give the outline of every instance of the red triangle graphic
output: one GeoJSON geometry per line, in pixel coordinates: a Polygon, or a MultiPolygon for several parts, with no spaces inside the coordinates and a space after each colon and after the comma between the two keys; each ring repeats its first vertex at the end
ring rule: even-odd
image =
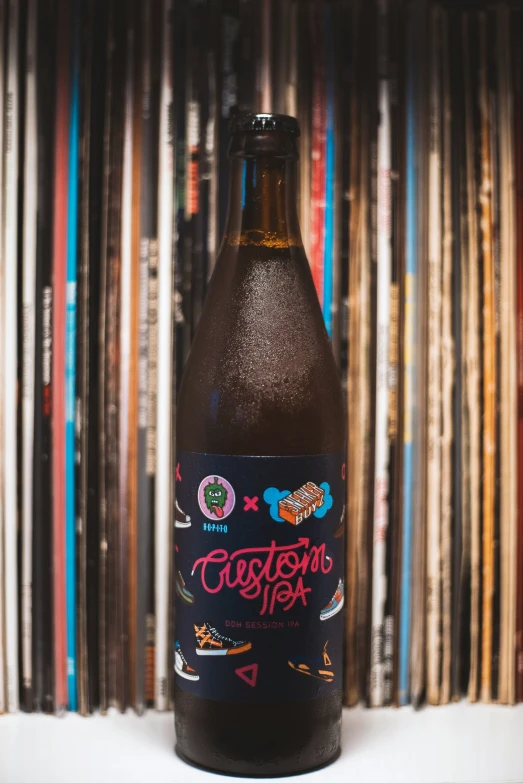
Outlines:
{"type": "Polygon", "coordinates": [[[235,672],[239,677],[252,687],[255,687],[256,685],[258,673],[258,664],[256,663],[247,666],[236,669],[235,672]]]}

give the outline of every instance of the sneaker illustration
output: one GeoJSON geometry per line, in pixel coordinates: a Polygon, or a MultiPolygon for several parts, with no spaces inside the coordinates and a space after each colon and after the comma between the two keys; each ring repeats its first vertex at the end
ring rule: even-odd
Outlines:
{"type": "Polygon", "coordinates": [[[342,579],[340,579],[335,593],[331,601],[320,611],[320,620],[326,620],[332,617],[340,611],[344,604],[344,583],[342,579]]]}
{"type": "Polygon", "coordinates": [[[199,674],[191,667],[189,665],[181,649],[179,642],[177,641],[175,645],[175,670],[178,675],[185,679],[193,681],[199,681],[199,674]]]}
{"type": "Polygon", "coordinates": [[[188,604],[193,604],[195,600],[193,595],[186,586],[185,582],[182,575],[180,571],[177,571],[175,581],[177,594],[188,604]]]}
{"type": "Polygon", "coordinates": [[[317,658],[305,657],[299,656],[288,661],[288,665],[294,670],[301,674],[315,678],[327,683],[331,683],[336,675],[332,669],[327,668],[333,665],[327,651],[328,640],[324,646],[321,657],[317,658]]]}
{"type": "Polygon", "coordinates": [[[240,641],[236,641],[220,633],[212,626],[205,622],[202,626],[194,625],[196,639],[196,653],[199,655],[226,655],[239,654],[247,651],[252,648],[251,642],[240,641]]]}
{"type": "Polygon", "coordinates": [[[341,516],[340,521],[336,528],[334,532],[334,538],[338,539],[343,537],[345,532],[345,506],[344,504],[341,516]]]}
{"type": "Polygon", "coordinates": [[[191,517],[183,512],[180,507],[177,500],[175,500],[175,528],[186,528],[191,526],[191,517]]]}

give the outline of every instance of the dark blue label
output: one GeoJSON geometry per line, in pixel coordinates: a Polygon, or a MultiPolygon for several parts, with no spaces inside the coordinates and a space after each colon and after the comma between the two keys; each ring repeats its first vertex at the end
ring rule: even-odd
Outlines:
{"type": "Polygon", "coordinates": [[[345,465],[342,455],[294,457],[238,457],[179,452],[176,470],[175,559],[176,598],[175,619],[175,667],[178,686],[197,696],[220,701],[259,703],[310,700],[342,688],[342,650],[343,644],[345,465]]]}

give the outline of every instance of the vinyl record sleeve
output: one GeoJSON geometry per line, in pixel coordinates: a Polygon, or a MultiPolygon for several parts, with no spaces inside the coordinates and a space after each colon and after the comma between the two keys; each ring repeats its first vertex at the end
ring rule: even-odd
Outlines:
{"type": "Polygon", "coordinates": [[[482,483],[483,524],[482,649],[481,680],[481,699],[488,703],[492,697],[492,652],[494,573],[495,472],[496,438],[496,357],[495,312],[495,274],[492,231],[493,211],[491,186],[492,170],[492,159],[490,141],[492,131],[489,120],[487,15],[484,11],[478,13],[479,59],[479,88],[477,97],[479,105],[481,149],[480,180],[480,193],[483,264],[483,434],[482,454],[483,460],[482,483]]]}
{"type": "Polygon", "coordinates": [[[378,105],[377,154],[377,270],[376,316],[376,382],[373,493],[374,497],[373,520],[373,560],[372,593],[370,697],[370,706],[382,706],[385,702],[385,605],[389,582],[387,578],[387,530],[389,522],[389,426],[390,330],[394,318],[391,314],[392,221],[391,216],[391,190],[392,144],[389,47],[389,4],[387,0],[383,0],[378,4],[377,23],[378,105]]]}
{"type": "Polygon", "coordinates": [[[3,476],[4,552],[5,662],[5,688],[6,708],[8,712],[16,712],[19,707],[18,550],[18,481],[17,477],[18,459],[18,346],[21,339],[18,328],[17,305],[20,282],[18,278],[19,243],[18,239],[19,157],[20,110],[22,90],[19,68],[20,38],[20,9],[17,0],[9,0],[7,11],[7,30],[4,129],[4,192],[3,196],[4,212],[3,255],[4,263],[3,292],[4,296],[3,311],[4,324],[3,367],[3,476]]]}
{"type": "Polygon", "coordinates": [[[66,572],[67,653],[68,705],[71,711],[77,711],[77,641],[76,522],[76,365],[78,242],[79,156],[80,90],[80,39],[81,9],[80,0],[75,1],[71,15],[70,110],[68,176],[66,289],[65,342],[65,516],[66,572]]]}
{"type": "Polygon", "coordinates": [[[75,492],[74,512],[77,522],[75,526],[77,559],[76,578],[77,662],[77,682],[78,712],[83,715],[89,715],[88,698],[88,665],[86,605],[87,601],[87,506],[88,410],[89,290],[89,172],[91,88],[93,4],[86,3],[82,11],[83,27],[79,42],[81,97],[78,126],[78,170],[78,240],[77,263],[77,294],[75,412],[75,459],[74,470],[75,492]]]}
{"type": "Polygon", "coordinates": [[[428,300],[427,422],[427,634],[426,644],[427,666],[427,700],[429,704],[439,704],[442,645],[442,401],[442,324],[443,209],[443,150],[442,65],[442,12],[440,8],[432,8],[429,19],[429,39],[430,53],[429,78],[430,92],[429,96],[430,128],[428,199],[428,300]]]}
{"type": "Polygon", "coordinates": [[[511,42],[509,9],[499,6],[496,15],[497,49],[498,55],[497,86],[499,97],[500,195],[501,277],[500,331],[501,339],[501,412],[500,418],[501,440],[500,456],[501,490],[500,509],[501,531],[501,597],[500,684],[498,697],[501,702],[513,704],[515,700],[515,659],[514,652],[517,573],[516,569],[517,523],[517,357],[516,304],[517,279],[516,268],[516,216],[514,110],[514,87],[512,77],[512,59],[514,52],[511,42]]]}
{"type": "MultiPolygon", "coordinates": [[[[37,90],[38,153],[37,258],[35,326],[36,345],[34,446],[35,454],[33,512],[33,639],[34,709],[49,713],[54,711],[55,698],[54,689],[53,542],[52,531],[53,509],[52,476],[52,322],[53,300],[52,276],[53,270],[53,228],[55,92],[48,96],[44,90],[37,90]]],[[[54,84],[56,59],[54,46],[41,44],[53,42],[56,34],[56,2],[44,3],[38,3],[38,61],[37,70],[39,82],[54,84]]]]}
{"type": "MultiPolygon", "coordinates": [[[[172,270],[174,181],[174,160],[173,129],[169,122],[173,101],[172,68],[172,0],[164,0],[162,23],[162,54],[160,102],[158,213],[158,354],[156,483],[155,484],[155,585],[156,607],[155,706],[160,711],[167,709],[169,704],[168,681],[168,659],[170,568],[172,538],[170,514],[172,470],[171,460],[172,434],[171,384],[172,380],[172,270]]],[[[189,147],[191,141],[189,128],[189,147]]],[[[188,195],[187,206],[190,210],[188,195]]]]}
{"type": "Polygon", "coordinates": [[[500,550],[502,521],[500,515],[502,490],[501,481],[501,358],[501,286],[502,274],[501,263],[500,204],[500,156],[499,95],[496,85],[497,78],[496,49],[496,21],[495,16],[488,10],[487,59],[489,137],[490,144],[492,219],[491,229],[494,276],[494,336],[496,353],[495,358],[495,426],[494,483],[493,543],[492,564],[493,569],[492,616],[492,643],[491,666],[492,674],[491,697],[494,702],[499,699],[500,680],[501,610],[501,593],[500,550]]]}
{"type": "MultiPolygon", "coordinates": [[[[3,316],[0,320],[0,436],[2,444],[0,451],[0,714],[4,713],[6,708],[5,657],[5,590],[4,567],[4,533],[5,523],[4,490],[4,382],[5,372],[4,361],[5,321],[3,316]]],[[[2,147],[2,154],[0,154],[0,245],[3,252],[5,227],[4,210],[4,186],[3,171],[4,157],[3,153],[4,141],[5,95],[5,80],[6,64],[4,55],[0,60],[0,143],[2,147]]],[[[7,0],[0,0],[0,42],[2,46],[2,52],[5,52],[5,47],[7,23],[7,0]]],[[[0,263],[0,302],[4,303],[4,288],[5,282],[4,265],[0,263]]]]}
{"type": "Polygon", "coordinates": [[[467,413],[468,419],[468,463],[470,467],[469,511],[470,515],[470,560],[471,566],[470,589],[471,593],[470,614],[470,665],[467,691],[469,700],[473,702],[479,698],[481,614],[482,510],[481,483],[482,450],[481,441],[482,360],[481,297],[482,256],[478,208],[478,189],[477,162],[479,158],[479,138],[476,106],[472,89],[477,89],[477,23],[473,14],[466,12],[463,16],[463,42],[466,152],[468,256],[463,285],[467,292],[465,353],[467,413]]]}
{"type": "Polygon", "coordinates": [[[523,14],[518,8],[512,12],[511,23],[513,31],[512,41],[514,58],[513,62],[514,74],[515,161],[516,189],[517,296],[517,399],[518,422],[517,431],[517,470],[518,486],[517,509],[517,593],[515,650],[516,678],[516,702],[523,702],[523,483],[522,479],[523,469],[523,141],[523,58],[521,49],[517,44],[523,28],[523,14]]]}
{"type": "Polygon", "coordinates": [[[452,109],[450,87],[451,74],[450,67],[449,16],[445,9],[442,15],[442,133],[443,153],[442,160],[443,172],[442,195],[442,360],[442,446],[441,450],[442,466],[441,504],[442,598],[442,644],[440,704],[448,704],[451,695],[452,625],[452,562],[454,541],[452,533],[453,513],[452,497],[453,485],[453,474],[457,467],[453,460],[454,427],[453,400],[455,377],[455,348],[453,338],[453,310],[457,305],[453,300],[453,270],[452,153],[452,109]]]}
{"type": "Polygon", "coordinates": [[[36,0],[31,0],[27,5],[25,55],[25,95],[23,199],[22,288],[22,321],[23,325],[22,370],[22,548],[21,583],[22,703],[24,711],[33,711],[33,618],[32,614],[33,542],[34,443],[35,397],[35,309],[36,287],[37,231],[38,168],[36,73],[37,59],[37,17],[38,13],[36,0]]]}

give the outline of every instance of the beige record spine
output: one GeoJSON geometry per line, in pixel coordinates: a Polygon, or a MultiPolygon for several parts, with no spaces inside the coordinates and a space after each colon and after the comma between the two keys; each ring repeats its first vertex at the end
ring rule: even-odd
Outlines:
{"type": "Polygon", "coordinates": [[[441,643],[441,545],[440,529],[441,511],[441,281],[442,249],[441,203],[442,199],[441,132],[441,8],[435,7],[431,11],[430,26],[430,66],[429,97],[430,137],[428,193],[428,262],[429,266],[428,283],[428,363],[427,444],[428,448],[427,463],[427,626],[426,644],[427,668],[427,699],[430,704],[438,704],[440,695],[441,643]]]}
{"type": "Polygon", "coordinates": [[[492,242],[492,176],[489,113],[489,100],[487,78],[487,22],[485,13],[481,12],[479,16],[479,44],[480,56],[479,79],[479,94],[481,133],[481,179],[480,194],[483,264],[483,443],[482,447],[483,459],[482,493],[483,505],[483,575],[482,596],[481,699],[486,702],[491,701],[492,669],[492,650],[494,571],[494,550],[495,460],[496,428],[496,362],[494,262],[492,242]]]}
{"type": "MultiPolygon", "coordinates": [[[[364,163],[360,170],[360,183],[359,240],[356,251],[360,257],[358,264],[360,272],[359,289],[356,294],[359,298],[360,318],[358,340],[355,349],[359,354],[359,372],[356,383],[358,387],[357,406],[354,410],[352,419],[354,423],[354,412],[358,422],[358,451],[354,451],[352,465],[360,465],[356,472],[357,476],[356,499],[357,503],[356,520],[358,555],[358,603],[357,624],[359,683],[364,681],[363,672],[367,671],[367,662],[364,654],[368,628],[368,606],[367,599],[370,588],[370,576],[368,566],[368,508],[370,437],[370,330],[371,326],[370,273],[371,240],[368,217],[369,207],[369,194],[368,171],[364,163]]],[[[365,110],[361,121],[362,129],[361,157],[363,161],[369,160],[370,154],[368,139],[368,116],[365,110]]]]}
{"type": "Polygon", "coordinates": [[[503,337],[501,343],[502,401],[501,414],[501,630],[499,702],[513,704],[515,700],[515,631],[516,609],[516,547],[517,525],[517,410],[516,327],[515,166],[511,68],[510,33],[509,27],[510,13],[506,5],[502,4],[497,7],[497,46],[500,140],[501,262],[501,327],[503,337]]]}
{"type": "Polygon", "coordinates": [[[441,456],[442,467],[441,478],[441,530],[442,612],[442,671],[440,697],[440,705],[450,702],[451,681],[452,633],[452,495],[453,395],[455,364],[452,328],[452,193],[451,186],[452,164],[451,131],[452,120],[450,94],[448,15],[447,11],[442,11],[442,56],[443,60],[442,77],[443,98],[442,105],[443,129],[443,192],[442,281],[442,429],[441,456]]]}
{"type": "Polygon", "coordinates": [[[465,106],[468,233],[469,237],[466,271],[468,294],[465,330],[466,402],[469,418],[469,447],[468,462],[470,466],[470,519],[471,541],[471,583],[470,668],[468,698],[472,703],[478,700],[480,621],[481,546],[480,493],[481,482],[480,471],[481,425],[480,398],[480,378],[479,309],[478,302],[479,280],[478,229],[476,215],[477,193],[475,176],[474,155],[475,144],[472,111],[470,48],[469,42],[470,30],[470,14],[463,14],[463,46],[465,69],[465,106]]]}
{"type": "MultiPolygon", "coordinates": [[[[345,683],[345,702],[350,706],[356,705],[360,698],[357,656],[357,635],[359,612],[359,532],[358,517],[359,499],[358,495],[359,463],[361,451],[360,438],[360,424],[358,420],[359,398],[360,356],[356,348],[359,344],[361,324],[360,311],[360,284],[362,256],[359,248],[361,243],[361,228],[360,213],[363,209],[360,193],[360,168],[361,164],[359,110],[361,98],[356,87],[351,97],[352,142],[350,168],[350,197],[351,207],[349,225],[349,237],[350,259],[348,300],[349,304],[349,344],[355,348],[349,352],[348,379],[348,454],[347,477],[347,591],[348,605],[346,631],[346,657],[347,663],[345,683]]],[[[353,20],[355,20],[358,12],[354,11],[353,20]]]]}

